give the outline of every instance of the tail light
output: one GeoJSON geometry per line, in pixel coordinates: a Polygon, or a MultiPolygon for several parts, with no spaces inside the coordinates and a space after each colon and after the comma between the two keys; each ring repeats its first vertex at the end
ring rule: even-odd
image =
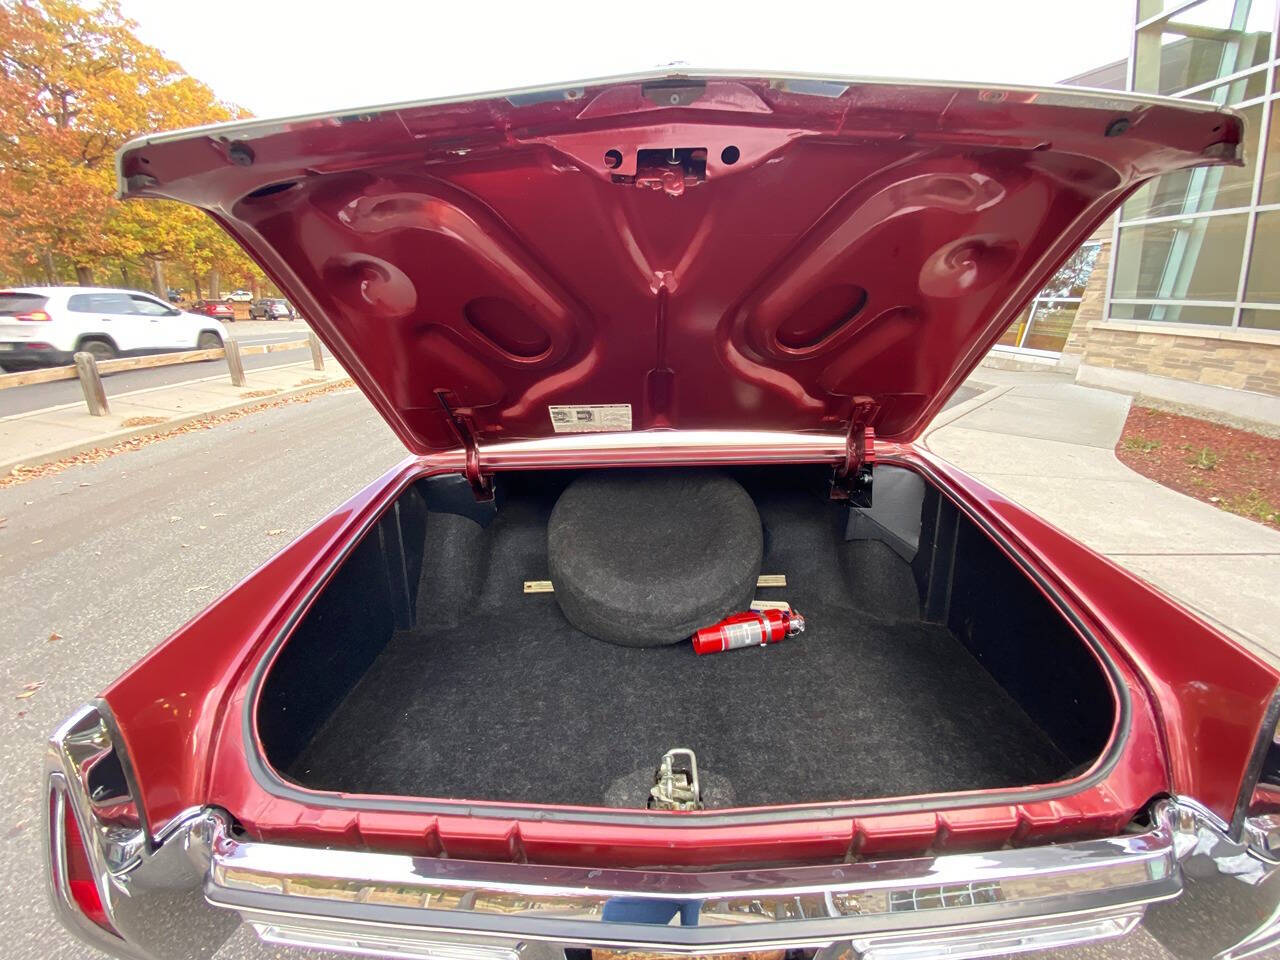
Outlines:
{"type": "Polygon", "coordinates": [[[65,891],[76,908],[89,920],[99,927],[111,933],[116,934],[106,913],[89,858],[84,838],[69,801],[64,792],[56,787],[49,791],[50,825],[60,825],[61,830],[50,830],[50,863],[54,873],[54,878],[65,891]]]}
{"type": "Polygon", "coordinates": [[[19,321],[28,322],[45,322],[53,320],[49,313],[43,310],[35,310],[15,315],[15,319],[19,321]]]}
{"type": "Polygon", "coordinates": [[[105,712],[87,705],[62,724],[51,739],[47,762],[48,778],[47,855],[54,906],[66,923],[82,932],[89,930],[116,938],[121,937],[114,919],[117,877],[124,876],[140,863],[146,847],[147,832],[127,763],[105,712]]]}

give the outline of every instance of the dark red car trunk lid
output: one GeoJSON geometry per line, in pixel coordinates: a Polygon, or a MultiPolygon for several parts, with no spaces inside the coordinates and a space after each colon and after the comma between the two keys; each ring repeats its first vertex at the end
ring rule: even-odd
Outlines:
{"type": "Polygon", "coordinates": [[[200,129],[133,141],[119,155],[122,195],[173,197],[205,208],[237,238],[309,321],[413,452],[457,447],[460,427],[485,443],[593,429],[743,429],[840,433],[860,398],[869,398],[879,437],[907,441],[921,429],[1056,268],[1135,187],[1154,175],[1202,163],[1240,163],[1240,118],[1211,106],[1093,92],[693,73],[626,77],[555,88],[200,129]]]}

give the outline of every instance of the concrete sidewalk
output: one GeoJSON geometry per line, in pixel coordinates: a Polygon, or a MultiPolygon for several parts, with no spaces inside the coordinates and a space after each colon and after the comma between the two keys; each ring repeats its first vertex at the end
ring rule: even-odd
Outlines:
{"type": "Polygon", "coordinates": [[[163,431],[204,416],[227,412],[265,401],[289,396],[348,378],[345,372],[332,357],[326,357],[324,371],[315,370],[310,361],[247,370],[245,387],[233,386],[222,363],[203,365],[209,372],[208,376],[171,385],[111,395],[109,377],[104,378],[110,413],[101,417],[90,416],[83,401],[0,418],[0,476],[19,466],[33,466],[143,435],[163,431]]]}
{"type": "Polygon", "coordinates": [[[1280,664],[1280,532],[1170,490],[1130,470],[1113,455],[1131,404],[1128,396],[1076,385],[1068,375],[979,369],[968,383],[986,388],[981,394],[940,414],[923,440],[929,449],[1166,592],[1274,663],[1280,664]]]}

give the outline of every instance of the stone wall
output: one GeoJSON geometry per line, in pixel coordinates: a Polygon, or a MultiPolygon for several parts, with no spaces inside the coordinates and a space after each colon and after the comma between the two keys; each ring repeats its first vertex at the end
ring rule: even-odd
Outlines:
{"type": "Polygon", "coordinates": [[[1226,329],[1198,328],[1192,336],[1183,328],[1171,333],[1165,329],[1113,321],[1093,323],[1084,342],[1081,362],[1092,366],[1132,371],[1207,385],[1244,390],[1280,397],[1280,337],[1259,332],[1226,329]]]}

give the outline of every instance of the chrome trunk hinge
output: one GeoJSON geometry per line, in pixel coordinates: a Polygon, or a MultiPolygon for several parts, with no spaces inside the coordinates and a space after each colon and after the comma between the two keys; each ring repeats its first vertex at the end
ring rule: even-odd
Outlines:
{"type": "Polygon", "coordinates": [[[830,499],[847,501],[853,506],[870,507],[872,502],[873,468],[875,461],[875,430],[870,424],[879,407],[870,397],[854,397],[846,437],[844,460],[834,468],[830,489],[830,499]]]}
{"type": "Polygon", "coordinates": [[[469,415],[458,412],[450,402],[452,396],[450,392],[445,390],[436,390],[436,395],[464,450],[464,474],[470,485],[477,501],[484,502],[492,501],[494,497],[492,478],[482,470],[474,429],[469,415]]]}

